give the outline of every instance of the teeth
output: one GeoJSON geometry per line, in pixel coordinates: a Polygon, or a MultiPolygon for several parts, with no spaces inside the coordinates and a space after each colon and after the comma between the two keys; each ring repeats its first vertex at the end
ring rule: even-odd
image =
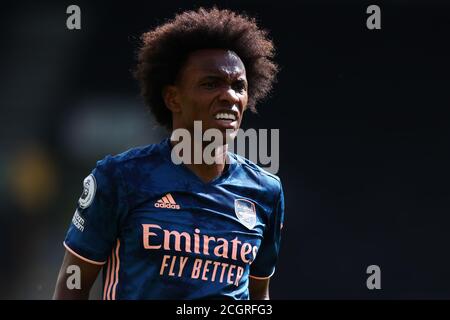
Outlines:
{"type": "Polygon", "coordinates": [[[220,120],[224,119],[227,120],[234,120],[232,121],[236,120],[236,118],[234,114],[230,113],[218,113],[217,115],[216,113],[215,119],[220,120]]]}

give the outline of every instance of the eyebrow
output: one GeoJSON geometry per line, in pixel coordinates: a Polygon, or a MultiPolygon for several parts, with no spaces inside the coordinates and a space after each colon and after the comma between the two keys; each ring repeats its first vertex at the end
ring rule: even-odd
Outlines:
{"type": "Polygon", "coordinates": [[[225,67],[226,66],[202,66],[205,68],[201,68],[203,72],[207,73],[224,75],[226,76],[229,74],[223,70],[224,67],[228,69],[228,67],[230,67],[235,70],[230,74],[233,74],[240,73],[245,74],[245,68],[240,67],[242,66],[234,66],[233,67],[229,66],[225,67]],[[237,67],[237,71],[236,68],[236,67],[237,67]]]}
{"type": "Polygon", "coordinates": [[[208,73],[200,77],[201,80],[209,79],[214,80],[222,80],[232,78],[233,81],[238,81],[247,82],[245,78],[242,77],[246,75],[244,74],[231,74],[231,75],[221,72],[211,72],[213,73],[208,73]],[[238,76],[238,78],[234,78],[237,76],[238,76]]]}

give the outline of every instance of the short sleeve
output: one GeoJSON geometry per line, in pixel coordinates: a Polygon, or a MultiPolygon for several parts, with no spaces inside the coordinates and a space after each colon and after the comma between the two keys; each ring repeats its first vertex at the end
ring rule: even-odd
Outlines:
{"type": "Polygon", "coordinates": [[[98,162],[94,170],[83,180],[83,191],[78,201],[76,210],[68,230],[64,241],[64,245],[68,251],[80,258],[88,262],[101,265],[105,263],[116,241],[119,231],[120,221],[127,210],[126,192],[122,186],[122,178],[117,164],[112,161],[110,155],[104,159],[98,162]]]}
{"type": "Polygon", "coordinates": [[[274,274],[279,252],[281,236],[281,230],[283,226],[284,218],[284,195],[282,186],[280,182],[280,186],[278,200],[270,217],[269,224],[264,234],[264,237],[261,244],[255,259],[251,265],[250,277],[257,278],[269,278],[274,274]]]}

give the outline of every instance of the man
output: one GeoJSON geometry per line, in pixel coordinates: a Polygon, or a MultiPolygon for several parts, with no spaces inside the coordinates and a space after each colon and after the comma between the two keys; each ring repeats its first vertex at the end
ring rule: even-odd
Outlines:
{"type": "MultiPolygon", "coordinates": [[[[279,250],[280,235],[284,212],[284,199],[280,179],[245,159],[227,151],[226,145],[215,149],[214,158],[221,160],[210,163],[193,161],[194,155],[190,156],[180,165],[175,164],[173,150],[178,146],[174,134],[181,129],[194,135],[196,121],[200,121],[204,133],[209,129],[219,130],[225,139],[233,137],[239,128],[246,108],[256,112],[255,104],[270,91],[277,69],[273,60],[274,48],[265,31],[259,29],[253,20],[226,10],[214,9],[208,10],[202,9],[182,13],[173,20],[143,35],[136,75],[141,84],[143,97],[158,121],[172,132],[172,136],[158,144],[133,149],[113,157],[109,156],[98,162],[96,168],[84,181],[84,190],[65,240],[66,252],[54,294],[54,299],[87,299],[92,285],[101,269],[103,269],[103,299],[269,299],[269,280],[274,272],[279,250]],[[81,271],[81,289],[69,289],[66,284],[68,277],[67,268],[72,265],[79,266],[81,271]]],[[[194,154],[196,141],[190,145],[194,154]]]]}

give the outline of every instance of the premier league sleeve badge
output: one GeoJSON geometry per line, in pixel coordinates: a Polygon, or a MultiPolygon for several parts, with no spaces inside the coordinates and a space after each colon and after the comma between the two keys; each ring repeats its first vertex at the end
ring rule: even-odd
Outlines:
{"type": "Polygon", "coordinates": [[[82,210],[90,206],[94,198],[96,191],[96,182],[95,178],[93,174],[91,174],[85,178],[83,184],[83,191],[78,201],[79,206],[82,210]]]}

